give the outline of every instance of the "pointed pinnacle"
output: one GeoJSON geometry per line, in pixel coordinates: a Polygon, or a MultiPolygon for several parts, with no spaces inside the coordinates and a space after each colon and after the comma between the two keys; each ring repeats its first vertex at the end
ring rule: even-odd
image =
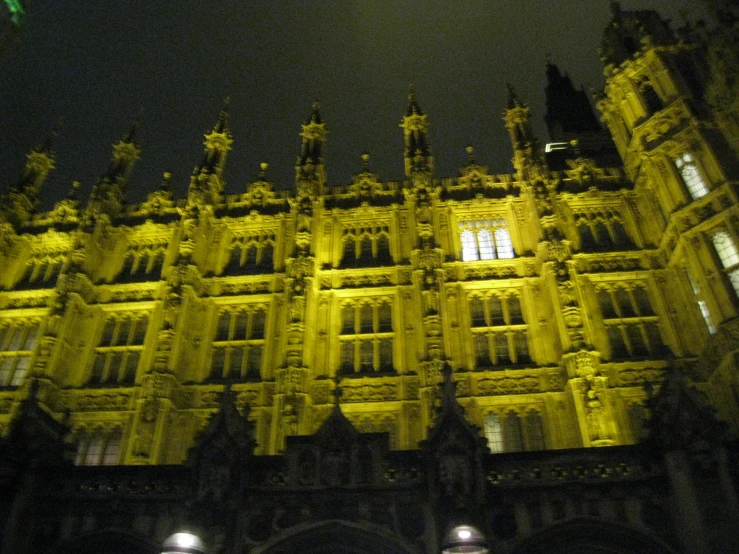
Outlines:
{"type": "Polygon", "coordinates": [[[230,97],[225,97],[223,107],[220,113],[219,118],[216,124],[213,129],[213,132],[218,133],[224,133],[228,132],[228,120],[230,101],[230,97]]]}
{"type": "Polygon", "coordinates": [[[78,194],[77,196],[78,190],[81,185],[81,181],[73,181],[73,182],[69,191],[67,195],[67,199],[70,200],[76,201],[78,198],[78,194]]]}
{"type": "Polygon", "coordinates": [[[35,151],[41,153],[48,155],[53,155],[55,151],[56,141],[63,123],[63,117],[61,117],[54,126],[47,137],[40,145],[35,148],[35,151]]]}
{"type": "Polygon", "coordinates": [[[512,109],[523,106],[522,105],[517,96],[513,87],[510,83],[507,83],[508,96],[507,109],[512,109]]]}
{"type": "Polygon", "coordinates": [[[308,121],[308,124],[321,124],[322,122],[320,111],[320,102],[316,98],[312,104],[312,108],[311,115],[308,121]]]}
{"type": "Polygon", "coordinates": [[[423,115],[423,112],[420,107],[417,101],[415,93],[412,84],[409,84],[408,104],[407,113],[406,111],[407,116],[418,115],[423,115]]]}
{"type": "Polygon", "coordinates": [[[138,131],[140,124],[138,120],[134,120],[131,125],[130,129],[124,136],[120,142],[133,144],[138,145],[138,131]]]}

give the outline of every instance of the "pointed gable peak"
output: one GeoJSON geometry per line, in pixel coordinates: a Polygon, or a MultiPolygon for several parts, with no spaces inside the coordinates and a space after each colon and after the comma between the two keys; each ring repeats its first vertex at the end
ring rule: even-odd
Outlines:
{"type": "Polygon", "coordinates": [[[450,365],[445,362],[441,370],[443,377],[441,385],[441,405],[436,419],[428,434],[428,438],[424,443],[433,448],[450,441],[457,441],[461,440],[473,446],[482,448],[485,441],[478,433],[478,429],[467,421],[464,409],[456,399],[456,383],[453,378],[453,371],[450,365]]]}
{"type": "Polygon", "coordinates": [[[231,446],[235,447],[241,456],[246,456],[251,454],[257,443],[253,438],[254,424],[248,420],[250,409],[249,405],[245,406],[244,414],[240,413],[236,405],[234,393],[229,382],[224,387],[219,410],[213,415],[205,429],[201,432],[195,444],[188,455],[188,461],[197,462],[206,451],[218,451],[231,446]]]}
{"type": "Polygon", "coordinates": [[[727,437],[727,431],[724,423],[717,419],[714,410],[701,399],[698,394],[690,385],[685,375],[678,369],[672,368],[667,371],[664,382],[656,395],[651,395],[651,389],[647,390],[649,397],[646,404],[651,412],[651,417],[647,423],[648,434],[647,441],[655,443],[665,450],[673,450],[680,449],[687,450],[702,449],[721,442],[727,437]]]}
{"type": "Polygon", "coordinates": [[[314,437],[317,443],[328,446],[335,445],[345,445],[353,443],[359,436],[359,432],[346,417],[343,413],[340,406],[340,400],[343,395],[343,390],[340,384],[341,378],[337,375],[334,380],[335,386],[331,393],[334,397],[334,405],[329,416],[316,433],[314,437]]]}

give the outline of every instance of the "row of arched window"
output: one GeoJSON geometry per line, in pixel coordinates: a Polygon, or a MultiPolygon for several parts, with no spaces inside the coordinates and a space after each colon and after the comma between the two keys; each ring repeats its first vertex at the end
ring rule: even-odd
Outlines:
{"type": "Polygon", "coordinates": [[[116,465],[121,463],[123,431],[120,427],[112,430],[107,430],[99,429],[79,434],[77,438],[77,450],[75,460],[75,465],[90,465],[94,466],[103,465],[116,465]]]}
{"type": "Polygon", "coordinates": [[[532,409],[522,415],[512,410],[504,414],[488,413],[483,420],[483,430],[490,452],[495,453],[543,450],[547,448],[542,417],[538,411],[532,409]]]}

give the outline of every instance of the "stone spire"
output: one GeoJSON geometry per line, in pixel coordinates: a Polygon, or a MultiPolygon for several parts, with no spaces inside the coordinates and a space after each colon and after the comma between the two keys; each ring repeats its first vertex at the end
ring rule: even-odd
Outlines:
{"type": "Polygon", "coordinates": [[[221,176],[223,171],[227,154],[231,149],[233,139],[228,124],[230,99],[226,98],[222,109],[218,119],[212,130],[204,135],[204,154],[201,163],[195,167],[195,172],[199,173],[206,172],[213,175],[221,176]]]}
{"type": "Polygon", "coordinates": [[[224,188],[223,171],[228,152],[232,149],[233,138],[228,125],[229,107],[230,99],[226,98],[218,119],[212,130],[204,135],[204,151],[202,161],[194,168],[191,178],[187,202],[190,209],[200,209],[206,205],[214,205],[219,201],[224,188]]]}
{"type": "Polygon", "coordinates": [[[406,176],[410,178],[413,174],[421,172],[430,174],[433,170],[434,162],[428,142],[428,128],[427,115],[422,111],[412,87],[409,87],[408,104],[403,121],[400,126],[404,131],[404,147],[405,169],[406,176]]]}
{"type": "Polygon", "coordinates": [[[137,135],[139,124],[136,120],[131,126],[128,132],[114,145],[111,159],[108,169],[93,189],[89,207],[89,214],[94,217],[102,215],[113,217],[119,214],[124,206],[129,177],[133,169],[135,162],[139,159],[141,151],[137,135]]]}
{"type": "Polygon", "coordinates": [[[509,132],[514,152],[513,163],[518,179],[523,180],[528,178],[532,166],[541,166],[543,159],[539,142],[533,133],[530,123],[531,116],[529,107],[519,100],[512,86],[508,85],[508,93],[507,107],[503,118],[509,132]]]}
{"type": "Polygon", "coordinates": [[[55,166],[55,154],[54,147],[58,132],[54,128],[45,141],[30,151],[26,156],[26,162],[20,178],[17,184],[13,185],[3,199],[2,204],[2,216],[10,223],[14,225],[21,225],[30,219],[34,212],[38,203],[39,192],[42,185],[46,180],[50,172],[55,166]]]}
{"type": "Polygon", "coordinates": [[[314,195],[321,194],[326,184],[326,171],[323,158],[323,145],[326,141],[327,135],[326,125],[323,121],[320,112],[320,105],[317,100],[313,103],[310,116],[302,128],[300,134],[302,139],[301,152],[296,164],[296,184],[299,196],[314,195]]]}

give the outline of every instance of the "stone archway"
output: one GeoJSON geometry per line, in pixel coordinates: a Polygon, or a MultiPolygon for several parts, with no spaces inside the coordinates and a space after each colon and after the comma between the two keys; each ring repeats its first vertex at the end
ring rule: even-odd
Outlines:
{"type": "Polygon", "coordinates": [[[658,539],[626,526],[596,520],[578,519],[547,528],[528,538],[520,545],[514,549],[513,554],[632,554],[636,552],[640,554],[675,554],[674,550],[658,539]]]}
{"type": "Polygon", "coordinates": [[[64,543],[52,549],[48,554],[159,554],[160,548],[143,539],[134,536],[125,532],[108,530],[89,534],[64,543]]]}
{"type": "Polygon", "coordinates": [[[274,539],[267,544],[252,551],[256,554],[293,554],[297,552],[304,554],[415,554],[417,550],[403,544],[402,539],[389,534],[366,528],[359,524],[335,520],[293,530],[286,535],[274,539]]]}

